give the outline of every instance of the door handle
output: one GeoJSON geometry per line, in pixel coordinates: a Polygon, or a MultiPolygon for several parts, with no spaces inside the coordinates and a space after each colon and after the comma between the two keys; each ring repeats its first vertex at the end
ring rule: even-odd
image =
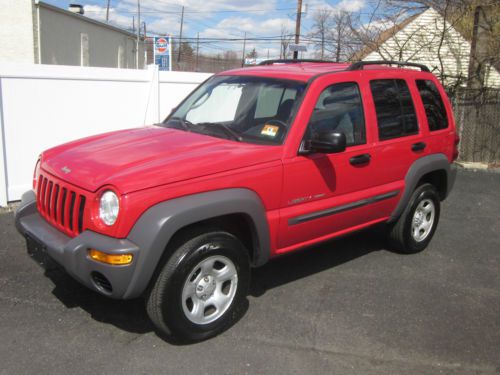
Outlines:
{"type": "Polygon", "coordinates": [[[413,152],[414,151],[416,152],[419,151],[424,150],[426,146],[426,143],[422,142],[417,142],[419,143],[414,143],[411,148],[413,152]]]}
{"type": "Polygon", "coordinates": [[[369,162],[371,158],[370,154],[362,154],[350,158],[349,161],[351,165],[358,165],[365,164],[369,162]]]}

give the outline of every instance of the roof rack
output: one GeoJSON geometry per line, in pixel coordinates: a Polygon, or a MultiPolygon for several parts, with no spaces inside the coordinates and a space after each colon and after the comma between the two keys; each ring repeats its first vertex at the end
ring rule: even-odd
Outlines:
{"type": "Polygon", "coordinates": [[[266,60],[259,63],[258,65],[271,65],[276,63],[281,64],[287,64],[302,63],[306,62],[307,63],[335,63],[332,61],[326,60],[306,59],[272,59],[270,60],[266,60]]]}
{"type": "Polygon", "coordinates": [[[425,65],[416,63],[409,62],[393,61],[385,61],[382,60],[378,61],[360,61],[352,64],[347,70],[351,71],[354,70],[361,70],[363,69],[365,65],[397,65],[398,67],[402,66],[406,66],[417,67],[421,69],[421,71],[428,72],[430,72],[429,68],[425,65]]]}

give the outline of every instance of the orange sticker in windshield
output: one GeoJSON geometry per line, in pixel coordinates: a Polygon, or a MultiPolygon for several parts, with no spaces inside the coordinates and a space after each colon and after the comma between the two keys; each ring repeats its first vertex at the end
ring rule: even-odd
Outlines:
{"type": "Polygon", "coordinates": [[[267,125],[267,124],[262,128],[261,133],[261,135],[265,135],[267,136],[274,137],[277,135],[279,128],[278,126],[271,125],[267,125]]]}

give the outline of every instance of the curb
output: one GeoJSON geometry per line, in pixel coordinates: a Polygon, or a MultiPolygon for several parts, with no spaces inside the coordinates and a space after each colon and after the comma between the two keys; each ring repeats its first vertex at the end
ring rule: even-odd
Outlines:
{"type": "Polygon", "coordinates": [[[14,212],[17,208],[19,206],[19,202],[14,202],[12,203],[8,203],[8,205],[6,206],[1,206],[0,209],[0,214],[14,212]]]}
{"type": "Polygon", "coordinates": [[[481,172],[500,173],[500,166],[485,164],[487,163],[475,162],[471,162],[455,161],[454,164],[458,166],[461,169],[477,172],[481,172]]]}

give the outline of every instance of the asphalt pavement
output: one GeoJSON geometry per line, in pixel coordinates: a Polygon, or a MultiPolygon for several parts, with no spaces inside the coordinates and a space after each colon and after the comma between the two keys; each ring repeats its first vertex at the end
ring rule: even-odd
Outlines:
{"type": "Polygon", "coordinates": [[[15,231],[12,213],[0,213],[0,374],[271,374],[500,374],[500,173],[460,171],[454,191],[443,204],[439,226],[434,238],[427,250],[417,255],[398,255],[387,250],[378,230],[373,229],[281,258],[253,272],[247,312],[230,330],[215,338],[198,344],[180,346],[171,340],[164,341],[155,334],[145,312],[142,300],[120,301],[110,300],[81,286],[60,270],[45,271],[27,256],[23,238],[15,231]]]}

